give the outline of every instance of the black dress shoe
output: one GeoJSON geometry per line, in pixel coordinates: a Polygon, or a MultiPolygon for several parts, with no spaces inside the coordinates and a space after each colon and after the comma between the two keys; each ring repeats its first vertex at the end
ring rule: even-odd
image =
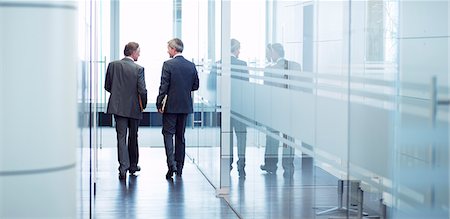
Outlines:
{"type": "Polygon", "coordinates": [[[260,168],[261,170],[265,171],[270,174],[272,174],[276,173],[276,167],[272,167],[267,165],[261,165],[260,168]]]}
{"type": "Polygon", "coordinates": [[[166,179],[171,179],[174,173],[177,173],[177,170],[175,169],[169,169],[167,173],[166,174],[166,179]]]}
{"type": "Polygon", "coordinates": [[[135,167],[137,168],[130,168],[129,171],[130,174],[135,174],[133,173],[137,172],[141,170],[140,166],[135,167]]]}
{"type": "Polygon", "coordinates": [[[173,175],[173,172],[171,170],[167,170],[169,171],[167,172],[165,177],[167,178],[165,179],[171,179],[173,175]]]}

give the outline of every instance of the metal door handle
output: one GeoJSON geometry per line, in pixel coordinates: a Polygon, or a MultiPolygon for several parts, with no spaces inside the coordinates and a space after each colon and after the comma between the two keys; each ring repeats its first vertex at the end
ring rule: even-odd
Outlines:
{"type": "Polygon", "coordinates": [[[440,105],[450,105],[450,100],[439,100],[437,95],[438,91],[437,84],[437,77],[435,76],[433,76],[431,80],[431,117],[433,126],[435,125],[437,113],[437,107],[440,105]]]}

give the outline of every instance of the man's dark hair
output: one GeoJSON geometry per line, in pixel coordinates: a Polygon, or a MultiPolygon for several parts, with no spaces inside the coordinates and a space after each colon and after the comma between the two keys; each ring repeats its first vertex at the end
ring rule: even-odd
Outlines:
{"type": "Polygon", "coordinates": [[[129,56],[135,51],[139,48],[139,44],[135,42],[130,42],[125,46],[124,50],[124,54],[125,56],[129,56]]]}

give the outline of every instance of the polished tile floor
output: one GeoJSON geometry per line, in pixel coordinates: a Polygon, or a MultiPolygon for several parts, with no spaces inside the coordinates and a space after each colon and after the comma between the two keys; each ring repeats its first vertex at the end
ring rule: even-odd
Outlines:
{"type": "MultiPolygon", "coordinates": [[[[198,170],[194,164],[187,160],[182,177],[176,177],[172,180],[166,180],[165,177],[166,170],[164,148],[140,148],[140,166],[143,169],[134,176],[128,176],[125,181],[119,181],[117,173],[116,149],[112,148],[104,148],[99,151],[98,156],[99,162],[96,186],[96,194],[91,196],[91,209],[89,206],[89,171],[85,171],[81,182],[84,186],[80,190],[81,202],[79,208],[79,213],[81,218],[88,218],[91,211],[92,218],[107,219],[162,218],[166,219],[184,218],[188,219],[207,218],[238,218],[224,199],[215,197],[215,190],[198,170]]],[[[89,151],[84,149],[86,156],[89,151]]]]}
{"type": "MultiPolygon", "coordinates": [[[[79,184],[79,206],[78,210],[80,218],[106,218],[241,218],[264,219],[268,218],[279,219],[326,219],[338,216],[346,217],[346,213],[336,213],[320,215],[315,214],[325,208],[317,210],[316,206],[337,206],[337,178],[315,166],[312,158],[301,154],[295,158],[294,162],[296,167],[293,178],[284,178],[280,162],[277,174],[267,174],[258,168],[263,160],[264,148],[257,146],[258,142],[265,141],[255,137],[247,139],[247,178],[239,178],[235,167],[230,173],[230,191],[228,196],[216,197],[215,187],[219,186],[220,163],[218,159],[220,152],[219,147],[207,146],[217,144],[216,130],[199,130],[203,132],[211,132],[204,135],[201,147],[191,147],[187,149],[188,156],[182,178],[175,177],[171,182],[165,179],[166,168],[165,161],[165,156],[160,129],[154,128],[146,128],[140,129],[140,165],[143,170],[135,176],[128,176],[125,182],[118,180],[117,169],[117,157],[114,128],[107,128],[102,130],[102,148],[98,150],[98,172],[95,185],[96,192],[90,184],[90,180],[94,178],[90,174],[90,156],[95,157],[95,154],[90,154],[88,149],[80,149],[79,184]]],[[[195,130],[187,130],[187,139],[191,135],[196,135],[195,130]]]]}

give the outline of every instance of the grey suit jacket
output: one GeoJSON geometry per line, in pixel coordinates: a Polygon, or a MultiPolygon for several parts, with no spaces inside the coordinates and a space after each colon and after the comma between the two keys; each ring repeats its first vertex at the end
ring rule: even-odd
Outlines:
{"type": "Polygon", "coordinates": [[[122,58],[124,59],[109,63],[106,74],[105,85],[105,89],[111,94],[108,102],[107,113],[135,119],[142,119],[142,111],[147,106],[147,93],[145,81],[144,68],[135,63],[130,58],[122,58]],[[138,96],[141,98],[143,109],[141,109],[138,96]]]}
{"type": "Polygon", "coordinates": [[[161,109],[164,96],[167,95],[167,100],[164,113],[180,113],[187,114],[193,112],[193,101],[191,95],[191,91],[196,91],[199,87],[199,82],[198,73],[195,65],[181,56],[175,56],[177,57],[164,62],[162,69],[161,79],[158,96],[156,102],[157,109],[161,109]]]}

